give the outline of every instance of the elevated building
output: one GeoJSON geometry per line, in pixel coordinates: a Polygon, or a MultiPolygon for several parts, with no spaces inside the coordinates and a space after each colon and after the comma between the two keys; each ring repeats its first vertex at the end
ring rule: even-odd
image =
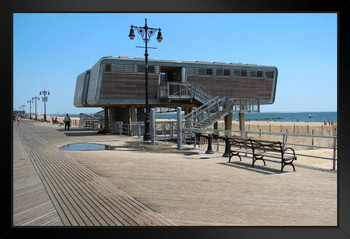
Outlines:
{"type": "MultiPolygon", "coordinates": [[[[155,60],[149,59],[148,64],[149,104],[151,108],[155,107],[172,108],[181,107],[185,111],[187,127],[206,127],[214,123],[220,118],[225,117],[225,129],[231,129],[232,113],[240,113],[241,120],[246,112],[259,111],[261,105],[273,104],[275,100],[278,70],[275,66],[266,66],[250,64],[194,61],[155,60]]],[[[106,124],[113,125],[117,121],[128,123],[136,121],[143,121],[145,102],[145,63],[143,58],[113,57],[103,57],[90,69],[80,74],[77,79],[74,100],[74,106],[79,107],[102,107],[105,111],[106,124]]]]}

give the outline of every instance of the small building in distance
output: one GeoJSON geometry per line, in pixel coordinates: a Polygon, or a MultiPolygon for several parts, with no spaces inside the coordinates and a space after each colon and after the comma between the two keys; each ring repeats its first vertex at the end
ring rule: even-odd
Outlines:
{"type": "MultiPolygon", "coordinates": [[[[241,113],[240,118],[244,112],[259,111],[260,105],[274,104],[275,99],[278,71],[275,66],[266,66],[251,64],[193,61],[161,60],[149,59],[148,66],[149,104],[151,108],[174,108],[181,107],[187,115],[200,107],[203,108],[217,103],[217,111],[222,111],[223,105],[219,102],[224,101],[229,110],[218,116],[225,117],[225,129],[231,129],[232,113],[241,113]]],[[[133,58],[121,57],[103,57],[91,68],[82,73],[77,77],[74,101],[75,107],[102,107],[105,111],[106,124],[113,127],[115,121],[122,121],[128,124],[135,121],[143,121],[145,102],[145,63],[144,58],[133,58]]],[[[194,124],[190,127],[207,127],[209,123],[213,124],[218,117],[214,117],[205,124],[194,124]]]]}

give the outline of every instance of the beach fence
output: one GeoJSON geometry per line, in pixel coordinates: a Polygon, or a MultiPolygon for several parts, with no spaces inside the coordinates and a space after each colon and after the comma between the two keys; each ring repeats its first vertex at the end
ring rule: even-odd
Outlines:
{"type": "MultiPolygon", "coordinates": [[[[332,161],[332,170],[336,170],[337,160],[337,136],[324,135],[306,134],[284,133],[274,132],[252,131],[219,130],[215,129],[211,129],[183,128],[183,144],[194,144],[194,148],[195,146],[206,148],[209,141],[205,137],[200,137],[200,141],[198,142],[195,137],[189,137],[189,135],[195,135],[195,133],[200,133],[204,135],[213,134],[224,136],[233,137],[231,136],[249,138],[259,140],[280,141],[285,149],[287,147],[292,147],[295,151],[297,157],[300,156],[309,158],[313,158],[332,161]],[[326,156],[318,154],[317,149],[322,149],[326,151],[326,156]]],[[[217,152],[225,152],[225,142],[221,139],[212,139],[212,144],[216,149],[217,152]]]]}
{"type": "MultiPolygon", "coordinates": [[[[245,121],[245,129],[248,131],[276,132],[283,133],[305,134],[320,135],[328,135],[337,136],[337,122],[311,122],[307,123],[301,122],[267,122],[251,121],[247,120],[249,121],[245,121]]],[[[238,122],[233,122],[233,130],[237,129],[238,131],[239,127],[238,122]]],[[[222,122],[218,124],[218,129],[224,129],[224,123],[222,122]]],[[[208,128],[213,128],[212,126],[208,128]]]]}

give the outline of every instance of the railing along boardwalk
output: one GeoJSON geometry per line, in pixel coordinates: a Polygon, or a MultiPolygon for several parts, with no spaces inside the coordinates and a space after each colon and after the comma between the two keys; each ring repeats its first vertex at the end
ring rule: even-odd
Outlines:
{"type": "MultiPolygon", "coordinates": [[[[165,218],[151,209],[147,206],[116,187],[104,178],[97,175],[93,172],[79,163],[74,159],[57,148],[49,144],[44,139],[34,132],[25,123],[18,127],[14,126],[14,134],[18,136],[48,195],[61,221],[63,226],[147,226],[174,225],[171,221],[165,218]]],[[[23,211],[22,220],[26,221],[25,217],[30,218],[34,216],[32,211],[27,212],[23,211]]],[[[19,220],[14,226],[19,226],[23,225],[19,220]]],[[[14,208],[15,213],[19,213],[20,208],[14,208]]],[[[13,149],[16,150],[15,144],[13,149]]]]}

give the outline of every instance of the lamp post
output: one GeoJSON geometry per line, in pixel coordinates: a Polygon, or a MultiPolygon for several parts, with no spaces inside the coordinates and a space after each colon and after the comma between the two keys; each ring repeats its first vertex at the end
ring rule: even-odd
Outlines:
{"type": "Polygon", "coordinates": [[[147,22],[147,18],[145,18],[145,26],[143,27],[135,26],[131,25],[130,34],[129,32],[129,37],[132,41],[135,37],[134,30],[135,28],[140,35],[145,43],[145,74],[145,101],[146,107],[145,124],[145,128],[143,140],[147,141],[151,140],[150,127],[150,121],[149,117],[150,111],[148,100],[148,43],[152,35],[154,35],[157,31],[158,33],[157,39],[159,43],[161,42],[163,38],[162,39],[161,29],[159,28],[152,28],[148,27],[147,22]]]}
{"type": "Polygon", "coordinates": [[[35,120],[37,120],[37,100],[41,99],[40,98],[36,96],[31,98],[33,99],[31,100],[35,100],[35,120]]]}
{"type": "Polygon", "coordinates": [[[32,119],[31,112],[31,107],[32,109],[31,103],[33,103],[32,99],[31,101],[30,99],[29,101],[26,102],[29,103],[30,109],[30,114],[29,118],[32,119]]]}
{"type": "Polygon", "coordinates": [[[44,95],[43,99],[44,105],[44,121],[46,121],[46,103],[47,99],[46,95],[50,95],[50,92],[45,90],[44,88],[44,91],[40,91],[39,93],[40,95],[42,94],[44,95]]]}

